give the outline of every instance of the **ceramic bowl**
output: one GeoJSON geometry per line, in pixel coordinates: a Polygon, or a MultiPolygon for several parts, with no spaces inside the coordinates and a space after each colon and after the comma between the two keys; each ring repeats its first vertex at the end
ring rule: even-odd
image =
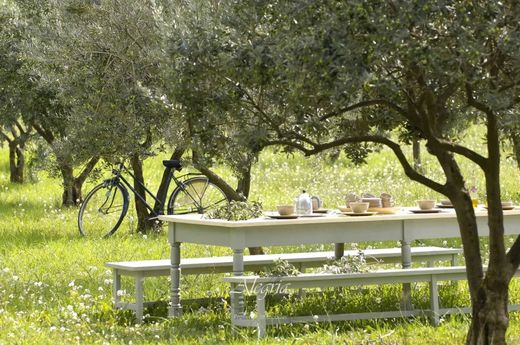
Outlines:
{"type": "Polygon", "coordinates": [[[441,205],[446,206],[452,206],[452,202],[449,200],[442,200],[440,201],[441,205]]]}
{"type": "Polygon", "coordinates": [[[353,213],[366,213],[369,207],[369,203],[367,202],[351,202],[349,205],[352,210],[353,213]]]}
{"type": "Polygon", "coordinates": [[[365,197],[360,201],[364,202],[368,202],[370,208],[378,208],[382,207],[382,199],[377,197],[370,198],[366,197],[365,197]]]}
{"type": "Polygon", "coordinates": [[[502,201],[501,203],[502,207],[509,207],[513,206],[513,202],[511,201],[502,201]]]}
{"type": "Polygon", "coordinates": [[[423,210],[429,210],[434,208],[436,203],[436,201],[434,200],[417,200],[417,203],[420,209],[423,210]]]}
{"type": "Polygon", "coordinates": [[[281,215],[291,215],[295,213],[295,206],[293,205],[281,205],[277,206],[278,213],[281,215]]]}

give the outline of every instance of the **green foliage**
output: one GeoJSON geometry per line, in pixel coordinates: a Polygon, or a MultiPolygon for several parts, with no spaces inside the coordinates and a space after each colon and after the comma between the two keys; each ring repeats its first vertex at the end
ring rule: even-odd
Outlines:
{"type": "Polygon", "coordinates": [[[351,255],[344,256],[337,260],[331,260],[323,266],[320,270],[321,272],[328,273],[338,274],[345,273],[355,273],[366,272],[369,270],[367,265],[363,251],[359,250],[358,254],[350,256],[351,255]]]}
{"type": "Polygon", "coordinates": [[[233,221],[246,220],[256,218],[262,216],[262,206],[259,202],[251,201],[253,202],[237,201],[230,201],[229,204],[222,206],[208,212],[204,217],[211,219],[223,219],[233,221]]]}
{"type": "Polygon", "coordinates": [[[269,266],[265,270],[260,272],[260,276],[267,277],[275,277],[292,276],[296,276],[301,273],[295,266],[291,264],[286,260],[278,259],[274,261],[273,265],[269,266]]]}

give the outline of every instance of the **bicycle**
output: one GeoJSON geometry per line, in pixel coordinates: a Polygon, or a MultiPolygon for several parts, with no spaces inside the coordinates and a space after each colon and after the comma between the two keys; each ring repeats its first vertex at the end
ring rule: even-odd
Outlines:
{"type": "MultiPolygon", "coordinates": [[[[153,219],[164,213],[164,207],[166,203],[166,192],[161,200],[149,190],[126,168],[122,161],[117,168],[112,170],[112,177],[105,180],[100,184],[96,186],[88,193],[80,207],[78,217],[78,226],[81,235],[85,237],[108,237],[114,234],[121,224],[129,208],[129,189],[140,199],[151,213],[153,219]],[[128,174],[144,188],[145,192],[160,206],[156,210],[146,202],[143,196],[138,193],[122,174],[124,171],[128,174]]],[[[174,171],[181,171],[182,167],[179,160],[164,160],[163,164],[168,171],[167,185],[169,189],[172,179],[176,185],[168,200],[167,207],[167,214],[182,214],[197,213],[202,214],[210,209],[228,201],[223,191],[217,186],[209,181],[207,177],[194,173],[188,173],[178,177],[174,176],[174,171]]]]}

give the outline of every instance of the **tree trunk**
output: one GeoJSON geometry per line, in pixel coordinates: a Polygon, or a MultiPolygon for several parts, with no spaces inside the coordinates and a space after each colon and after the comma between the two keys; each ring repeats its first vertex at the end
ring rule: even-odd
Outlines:
{"type": "MultiPolygon", "coordinates": [[[[159,201],[155,201],[154,207],[154,211],[158,214],[163,214],[166,207],[168,188],[169,187],[168,180],[169,175],[171,170],[169,168],[165,168],[162,177],[156,196],[159,201]]],[[[181,148],[176,148],[172,154],[169,160],[179,160],[182,156],[184,154],[185,150],[181,148]]]]}
{"type": "Polygon", "coordinates": [[[62,206],[69,207],[75,206],[79,205],[82,199],[81,190],[75,182],[73,171],[73,167],[69,164],[65,163],[60,166],[60,170],[62,175],[63,183],[62,206]]]}
{"type": "Polygon", "coordinates": [[[413,161],[414,169],[419,172],[422,172],[421,155],[420,145],[420,141],[415,139],[412,143],[413,157],[413,161]]]}
{"type": "Polygon", "coordinates": [[[136,153],[131,158],[131,164],[134,175],[134,188],[136,191],[134,199],[135,201],[135,205],[138,222],[137,227],[137,231],[141,233],[147,233],[153,226],[153,221],[148,218],[150,218],[150,214],[146,206],[137,196],[137,194],[141,195],[146,202],[146,195],[145,190],[142,184],[144,184],[144,178],[142,165],[142,161],[136,153]]]}
{"type": "Polygon", "coordinates": [[[511,137],[513,145],[513,152],[515,156],[518,167],[520,168],[520,134],[516,133],[513,133],[511,137]]]}
{"type": "Polygon", "coordinates": [[[483,285],[479,290],[478,295],[478,300],[472,303],[472,320],[466,342],[467,345],[501,345],[506,344],[505,336],[508,325],[508,280],[496,281],[488,276],[494,276],[494,273],[488,270],[487,276],[483,285]]]}
{"type": "Polygon", "coordinates": [[[249,199],[251,180],[251,164],[248,165],[248,166],[244,168],[239,177],[237,188],[237,193],[241,194],[244,198],[249,199]]]}
{"type": "Polygon", "coordinates": [[[489,263],[485,279],[479,290],[478,299],[473,305],[474,313],[471,326],[468,334],[467,343],[472,345],[505,344],[505,337],[508,324],[508,313],[507,309],[508,299],[508,289],[510,278],[509,268],[506,255],[504,239],[504,222],[501,201],[500,178],[500,150],[497,119],[495,115],[489,112],[487,116],[487,145],[488,157],[486,163],[483,167],[486,179],[486,190],[488,209],[489,243],[489,263]]]}
{"type": "Polygon", "coordinates": [[[24,149],[20,146],[16,140],[9,143],[9,154],[10,176],[10,181],[13,183],[24,183],[24,172],[25,160],[24,149]]]}
{"type": "MultiPolygon", "coordinates": [[[[82,187],[88,176],[95,166],[99,160],[99,157],[93,157],[86,165],[82,172],[80,173],[78,177],[74,177],[74,169],[70,164],[66,163],[60,165],[60,170],[62,175],[63,181],[63,185],[62,206],[69,207],[75,206],[79,206],[83,200],[82,197],[82,187]]],[[[66,161],[66,159],[62,159],[61,161],[66,161]]]]}

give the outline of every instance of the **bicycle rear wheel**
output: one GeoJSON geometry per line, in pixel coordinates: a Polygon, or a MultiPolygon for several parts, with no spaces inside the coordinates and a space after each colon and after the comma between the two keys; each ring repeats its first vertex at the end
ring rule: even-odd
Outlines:
{"type": "Polygon", "coordinates": [[[212,209],[228,203],[228,199],[222,190],[217,186],[209,181],[207,177],[199,176],[188,179],[184,182],[173,191],[170,197],[167,210],[168,214],[174,214],[205,213],[212,209]]]}
{"type": "Polygon", "coordinates": [[[127,190],[119,184],[114,185],[106,182],[97,186],[88,193],[80,208],[78,216],[78,225],[80,233],[83,237],[101,238],[110,236],[117,230],[127,212],[129,204],[127,190]]]}

